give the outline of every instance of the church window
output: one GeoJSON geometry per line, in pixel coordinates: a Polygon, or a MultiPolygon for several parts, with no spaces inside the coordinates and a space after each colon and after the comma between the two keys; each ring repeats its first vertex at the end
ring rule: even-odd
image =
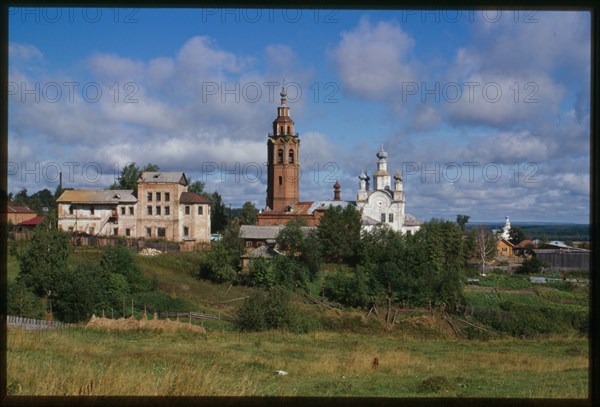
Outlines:
{"type": "Polygon", "coordinates": [[[287,134],[290,135],[291,133],[291,126],[287,126],[287,134]]]}
{"type": "Polygon", "coordinates": [[[386,215],[385,213],[381,213],[381,222],[384,223],[385,223],[386,219],[386,215]]]}
{"type": "Polygon", "coordinates": [[[391,224],[394,220],[393,213],[390,213],[388,216],[388,220],[391,224]]]}
{"type": "Polygon", "coordinates": [[[278,151],[278,164],[282,164],[283,162],[283,151],[284,150],[280,149],[278,151]]]}
{"type": "Polygon", "coordinates": [[[295,163],[294,162],[294,150],[289,150],[288,158],[288,162],[291,164],[295,163]]]}
{"type": "Polygon", "coordinates": [[[283,134],[283,126],[280,126],[280,134],[283,134]]]}
{"type": "Polygon", "coordinates": [[[282,184],[283,177],[281,176],[280,175],[278,179],[279,185],[283,185],[282,184]]]}

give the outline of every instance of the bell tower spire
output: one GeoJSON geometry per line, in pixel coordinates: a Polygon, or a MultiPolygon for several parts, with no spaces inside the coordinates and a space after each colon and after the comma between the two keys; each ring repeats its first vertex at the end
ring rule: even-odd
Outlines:
{"type": "Polygon", "coordinates": [[[273,122],[273,132],[268,135],[268,158],[267,162],[268,172],[266,206],[275,211],[285,211],[287,207],[299,202],[299,157],[300,141],[299,136],[294,129],[294,123],[289,114],[289,108],[287,104],[287,90],[282,86],[281,95],[281,103],[277,110],[277,117],[273,122]]]}

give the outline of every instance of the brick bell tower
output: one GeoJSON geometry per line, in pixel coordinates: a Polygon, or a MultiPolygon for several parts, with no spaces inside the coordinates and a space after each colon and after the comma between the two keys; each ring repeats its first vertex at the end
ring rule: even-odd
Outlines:
{"type": "Polygon", "coordinates": [[[286,211],[289,206],[299,202],[299,155],[300,143],[299,134],[294,132],[294,122],[289,115],[289,108],[286,104],[286,92],[284,87],[282,87],[281,95],[281,104],[277,109],[278,115],[273,124],[273,132],[269,134],[267,143],[268,149],[268,159],[267,164],[268,170],[268,178],[266,206],[272,210],[277,211],[286,211]]]}

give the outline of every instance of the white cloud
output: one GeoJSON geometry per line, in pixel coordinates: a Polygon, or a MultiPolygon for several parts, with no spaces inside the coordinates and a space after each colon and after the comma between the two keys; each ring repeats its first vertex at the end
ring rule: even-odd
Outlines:
{"type": "Polygon", "coordinates": [[[410,82],[414,80],[415,74],[410,64],[410,54],[415,42],[396,22],[379,22],[373,25],[368,19],[362,18],[359,24],[353,31],[343,32],[341,40],[337,47],[330,52],[330,56],[334,62],[342,83],[343,91],[360,96],[377,100],[384,100],[388,98],[400,89],[403,82],[410,82]]]}
{"type": "Polygon", "coordinates": [[[33,45],[29,44],[23,44],[11,42],[9,44],[9,58],[11,61],[15,60],[24,61],[35,60],[39,60],[43,59],[43,54],[38,48],[33,45]]]}

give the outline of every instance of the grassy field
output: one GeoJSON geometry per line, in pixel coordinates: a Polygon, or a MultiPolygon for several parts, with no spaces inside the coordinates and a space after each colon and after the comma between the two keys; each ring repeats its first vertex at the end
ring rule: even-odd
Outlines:
{"type": "Polygon", "coordinates": [[[259,396],[375,396],[398,397],[481,397],[586,398],[588,390],[588,342],[584,339],[568,339],[471,341],[421,340],[383,334],[375,335],[345,334],[322,331],[309,334],[287,334],[281,331],[262,333],[242,334],[230,331],[213,330],[204,335],[180,332],[106,332],[93,329],[73,328],[44,332],[24,331],[10,328],[8,337],[7,374],[9,395],[196,395],[259,396]],[[379,359],[378,369],[372,369],[373,358],[379,359]],[[289,375],[278,375],[275,370],[285,370],[289,375]]]}
{"type": "MultiPolygon", "coordinates": [[[[588,341],[577,327],[586,324],[575,317],[587,314],[588,288],[537,286],[522,277],[491,274],[481,280],[482,286],[466,286],[466,301],[476,309],[497,312],[483,317],[455,316],[480,325],[487,318],[498,326],[511,328],[509,322],[527,334],[524,339],[515,339],[507,332],[485,336],[487,332],[461,324],[462,332],[478,339],[458,339],[448,322],[423,310],[411,310],[401,313],[393,327],[382,323],[384,309],[378,319],[372,316],[365,321],[365,310],[334,310],[303,303],[299,297],[295,299],[297,307],[319,319],[322,330],[308,334],[291,334],[280,331],[242,334],[237,332],[231,323],[213,321],[204,323],[207,334],[184,332],[108,332],[80,327],[41,332],[9,328],[7,355],[8,392],[13,395],[124,395],[327,396],[558,398],[586,398],[588,390],[588,341]],[[545,319],[506,320],[505,313],[514,309],[521,310],[518,317],[542,315],[545,319]],[[527,332],[536,322],[543,335],[527,332]],[[372,369],[373,358],[379,359],[378,369],[372,369]],[[278,375],[275,370],[285,370],[288,375],[278,375]]],[[[160,289],[173,296],[186,298],[195,307],[190,311],[202,311],[232,317],[237,307],[253,289],[199,280],[192,276],[203,256],[198,252],[148,257],[136,256],[136,261],[147,277],[157,279],[160,289]]],[[[99,251],[76,249],[71,261],[80,261],[84,257],[100,257],[99,251]]],[[[9,255],[8,270],[9,282],[18,275],[18,262],[9,255]]],[[[313,285],[310,293],[317,298],[319,291],[318,284],[313,285]]]]}

